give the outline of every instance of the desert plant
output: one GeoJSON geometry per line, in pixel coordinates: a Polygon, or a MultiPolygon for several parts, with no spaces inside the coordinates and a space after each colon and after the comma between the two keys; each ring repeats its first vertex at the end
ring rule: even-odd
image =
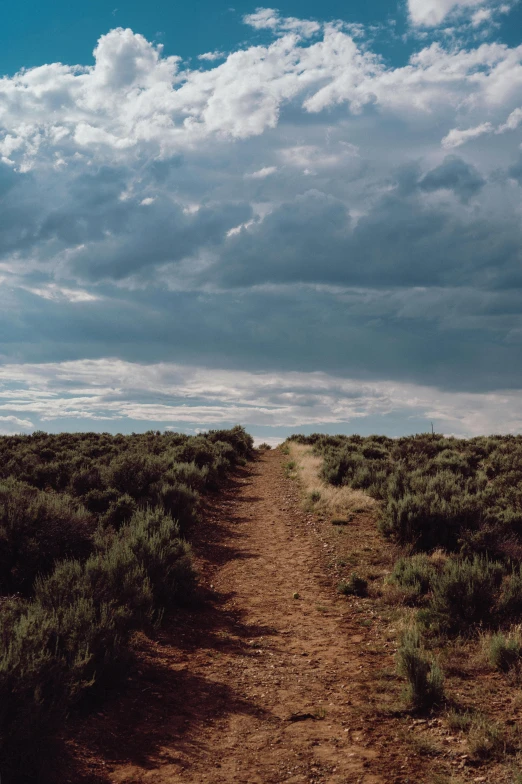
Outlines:
{"type": "Polygon", "coordinates": [[[442,704],[444,697],[444,680],[442,672],[437,662],[429,659],[422,645],[420,633],[416,626],[403,631],[400,647],[397,654],[397,665],[399,674],[403,675],[408,680],[408,698],[414,709],[421,710],[427,710],[442,704]]]}
{"type": "Polygon", "coordinates": [[[14,480],[6,480],[0,484],[0,539],[2,546],[0,550],[0,593],[21,592],[25,595],[30,595],[34,580],[38,574],[50,572],[56,560],[70,556],[86,557],[91,550],[91,536],[95,526],[94,519],[89,512],[68,496],[39,491],[27,484],[14,480]]]}
{"type": "Polygon", "coordinates": [[[425,554],[418,554],[413,556],[399,558],[396,562],[388,581],[395,584],[406,590],[412,600],[417,600],[429,592],[436,570],[432,561],[425,554]]]}
{"type": "Polygon", "coordinates": [[[162,513],[158,510],[149,509],[137,511],[121,532],[122,539],[131,550],[150,581],[156,606],[162,609],[190,598],[194,590],[196,577],[189,545],[179,538],[179,526],[171,517],[162,513]]]}
{"type": "Polygon", "coordinates": [[[491,664],[497,669],[504,672],[508,672],[514,669],[518,669],[522,661],[522,640],[519,633],[515,632],[508,635],[499,632],[492,635],[489,641],[489,648],[488,653],[491,664]]]}
{"type": "Polygon", "coordinates": [[[502,729],[498,723],[492,721],[485,716],[477,716],[473,721],[470,728],[468,736],[468,745],[471,755],[477,759],[484,760],[499,757],[504,753],[506,746],[505,738],[502,729]]]}
{"type": "Polygon", "coordinates": [[[152,503],[161,507],[166,513],[176,520],[182,533],[185,535],[190,528],[198,522],[198,511],[200,503],[200,497],[197,491],[181,483],[171,484],[164,483],[153,492],[152,499],[152,503]]]}
{"type": "Polygon", "coordinates": [[[366,597],[368,590],[368,584],[367,580],[353,573],[350,577],[348,581],[343,580],[338,584],[337,591],[343,595],[353,595],[361,597],[366,597]]]}
{"type": "Polygon", "coordinates": [[[502,620],[513,622],[522,619],[522,566],[515,567],[508,574],[503,584],[501,594],[499,600],[499,615],[502,620]]]}
{"type": "Polygon", "coordinates": [[[448,559],[440,571],[435,572],[432,581],[432,591],[427,611],[421,611],[420,616],[426,624],[443,633],[461,633],[483,624],[488,625],[492,620],[504,571],[502,564],[490,561],[482,557],[476,556],[472,559],[448,559]]]}
{"type": "Polygon", "coordinates": [[[467,731],[473,722],[473,714],[468,711],[458,711],[453,708],[448,711],[448,715],[446,716],[448,728],[453,731],[467,731]]]}

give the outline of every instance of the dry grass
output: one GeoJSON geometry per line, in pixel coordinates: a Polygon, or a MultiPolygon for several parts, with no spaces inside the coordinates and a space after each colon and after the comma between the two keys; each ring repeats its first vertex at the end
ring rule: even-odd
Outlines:
{"type": "Polygon", "coordinates": [[[319,476],[322,463],[322,458],[314,455],[310,446],[289,442],[290,455],[296,464],[296,470],[309,504],[315,512],[334,518],[344,519],[347,515],[357,512],[369,511],[375,508],[377,502],[360,490],[355,490],[348,487],[335,487],[324,483],[319,476]],[[312,501],[311,494],[319,494],[318,500],[312,501]]]}

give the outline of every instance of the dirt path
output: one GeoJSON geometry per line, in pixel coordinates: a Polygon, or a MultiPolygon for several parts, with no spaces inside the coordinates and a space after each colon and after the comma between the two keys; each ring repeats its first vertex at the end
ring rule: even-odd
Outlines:
{"type": "Polygon", "coordinates": [[[212,598],[208,608],[183,613],[183,625],[174,617],[153,642],[143,638],[139,671],[112,705],[104,705],[89,727],[79,732],[73,743],[93,781],[165,784],[229,784],[308,784],[312,782],[377,784],[408,781],[400,776],[400,752],[394,751],[392,738],[387,741],[367,708],[370,670],[365,631],[351,601],[338,596],[326,574],[320,543],[311,534],[312,516],[301,512],[296,484],[284,476],[281,452],[272,451],[248,468],[211,514],[213,518],[205,528],[213,534],[205,544],[207,560],[202,562],[202,578],[212,598]]]}

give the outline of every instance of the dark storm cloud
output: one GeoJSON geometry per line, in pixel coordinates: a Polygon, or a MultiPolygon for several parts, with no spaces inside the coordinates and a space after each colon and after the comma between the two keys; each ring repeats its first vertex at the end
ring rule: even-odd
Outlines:
{"type": "Polygon", "coordinates": [[[0,313],[0,333],[4,336],[3,349],[5,361],[46,362],[109,356],[116,356],[132,362],[169,361],[248,370],[311,371],[319,369],[342,376],[371,379],[383,378],[437,385],[453,389],[480,391],[521,386],[520,343],[508,341],[508,335],[522,325],[522,309],[512,294],[487,295],[463,290],[425,292],[406,289],[394,292],[353,291],[343,294],[300,287],[293,290],[230,292],[207,294],[153,290],[122,293],[106,286],[104,299],[81,303],[53,302],[20,290],[9,303],[4,300],[0,313]]]}
{"type": "Polygon", "coordinates": [[[248,220],[252,214],[251,205],[225,201],[200,205],[193,210],[184,210],[168,190],[161,188],[161,184],[180,163],[166,161],[147,168],[143,171],[126,168],[103,166],[91,172],[73,172],[65,180],[58,172],[42,181],[38,176],[17,174],[7,167],[0,168],[0,196],[5,191],[0,219],[0,257],[15,254],[31,255],[42,262],[51,261],[64,250],[69,251],[68,264],[75,275],[94,281],[107,278],[120,279],[167,262],[177,262],[198,253],[203,248],[221,244],[230,229],[248,220]],[[139,191],[134,192],[134,182],[139,176],[139,191]]]}
{"type": "Polygon", "coordinates": [[[517,162],[512,165],[508,170],[508,176],[513,179],[517,181],[520,186],[522,186],[522,155],[520,155],[517,162]]]}
{"type": "Polygon", "coordinates": [[[485,180],[476,168],[457,156],[447,156],[442,164],[426,174],[418,185],[422,190],[430,192],[442,189],[447,189],[452,191],[465,203],[478,194],[485,184],[485,180]]]}
{"type": "Polygon", "coordinates": [[[103,241],[91,243],[77,254],[72,265],[73,272],[86,279],[97,280],[107,278],[120,279],[125,278],[147,267],[153,267],[168,262],[177,262],[191,256],[206,247],[219,245],[224,239],[227,231],[248,220],[251,216],[251,209],[248,205],[224,204],[199,208],[196,213],[186,213],[177,205],[168,200],[144,205],[133,205],[125,210],[124,222],[115,238],[104,237],[103,241]]]}
{"type": "MultiPolygon", "coordinates": [[[[403,194],[411,188],[401,179],[400,187],[387,193],[355,224],[343,203],[323,193],[311,191],[279,206],[262,221],[246,228],[230,239],[214,272],[217,279],[230,286],[246,286],[263,283],[288,283],[293,281],[369,287],[471,285],[492,287],[522,285],[521,255],[522,234],[519,222],[513,214],[490,216],[484,212],[470,213],[454,204],[422,203],[416,192],[403,194]]],[[[440,182],[451,182],[455,188],[469,192],[471,185],[458,178],[453,167],[443,166],[428,179],[430,189],[440,182]]]]}

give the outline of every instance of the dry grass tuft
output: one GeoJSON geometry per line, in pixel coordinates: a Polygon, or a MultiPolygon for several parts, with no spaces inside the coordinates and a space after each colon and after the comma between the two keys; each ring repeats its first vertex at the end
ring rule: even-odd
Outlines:
{"type": "Polygon", "coordinates": [[[313,454],[310,446],[289,442],[290,455],[296,464],[298,475],[309,503],[317,513],[342,519],[349,513],[370,511],[374,509],[377,502],[361,490],[357,490],[347,487],[337,487],[324,483],[319,476],[323,461],[322,458],[313,454]]]}

